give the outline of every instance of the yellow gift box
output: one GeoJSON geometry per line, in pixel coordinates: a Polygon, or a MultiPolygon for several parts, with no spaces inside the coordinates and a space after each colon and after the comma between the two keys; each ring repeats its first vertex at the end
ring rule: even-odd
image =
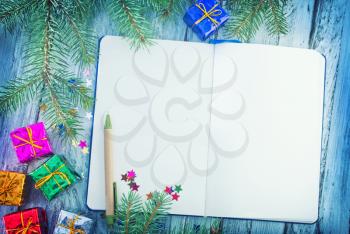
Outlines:
{"type": "Polygon", "coordinates": [[[5,171],[0,171],[0,205],[16,206],[20,206],[22,204],[23,192],[26,177],[25,174],[15,172],[5,171]]]}

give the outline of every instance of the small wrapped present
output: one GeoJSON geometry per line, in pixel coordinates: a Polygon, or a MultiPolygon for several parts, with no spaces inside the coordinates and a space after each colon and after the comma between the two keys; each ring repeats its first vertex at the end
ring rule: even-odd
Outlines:
{"type": "Polygon", "coordinates": [[[94,223],[92,219],[72,213],[67,211],[61,210],[56,224],[54,229],[53,234],[87,234],[92,233],[93,223],[94,223]]]}
{"type": "Polygon", "coordinates": [[[205,40],[212,34],[222,25],[227,21],[229,17],[226,11],[222,8],[220,6],[215,0],[199,0],[189,8],[183,18],[183,19],[188,26],[192,28],[192,29],[201,40],[205,40]]]}
{"type": "Polygon", "coordinates": [[[26,177],[25,174],[14,172],[4,171],[0,171],[0,205],[19,206],[22,204],[23,192],[25,180],[26,177]]]}
{"type": "Polygon", "coordinates": [[[75,174],[66,164],[60,156],[56,155],[52,157],[39,167],[35,170],[29,174],[35,182],[35,188],[40,189],[48,200],[53,199],[56,195],[75,182],[78,178],[75,174]]]}
{"type": "Polygon", "coordinates": [[[47,137],[44,124],[41,122],[35,124],[27,126],[28,127],[19,128],[11,132],[10,135],[12,142],[14,148],[16,152],[18,158],[21,163],[27,162],[37,157],[41,157],[43,156],[52,154],[52,150],[47,137]]]}
{"type": "Polygon", "coordinates": [[[41,208],[33,208],[25,210],[8,214],[3,217],[4,226],[7,234],[43,234],[47,233],[47,220],[45,210],[41,208]]]}

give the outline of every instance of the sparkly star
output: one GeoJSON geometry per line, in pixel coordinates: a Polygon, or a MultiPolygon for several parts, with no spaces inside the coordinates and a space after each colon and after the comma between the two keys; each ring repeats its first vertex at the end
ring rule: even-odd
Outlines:
{"type": "Polygon", "coordinates": [[[76,140],[72,140],[72,146],[77,147],[78,147],[78,142],[76,140]]]}
{"type": "Polygon", "coordinates": [[[131,187],[132,191],[138,191],[138,189],[140,186],[135,183],[133,183],[133,185],[131,187]]]}
{"type": "Polygon", "coordinates": [[[39,108],[41,112],[45,112],[47,110],[48,106],[44,103],[42,104],[41,104],[39,108]]]}
{"type": "Polygon", "coordinates": [[[128,180],[128,178],[126,172],[125,174],[122,174],[122,179],[120,180],[124,181],[122,180],[126,181],[128,180]]]}
{"type": "Polygon", "coordinates": [[[180,196],[176,193],[175,192],[172,196],[172,200],[174,200],[178,201],[178,200],[180,196]]]}
{"type": "Polygon", "coordinates": [[[151,200],[153,197],[153,195],[151,191],[150,193],[146,194],[147,200],[151,200]]]}
{"type": "Polygon", "coordinates": [[[164,191],[165,193],[172,194],[173,192],[172,186],[168,187],[167,185],[164,191]]]}
{"type": "Polygon", "coordinates": [[[87,147],[87,144],[85,140],[80,140],[79,147],[83,149],[83,148],[87,147]]]}
{"type": "Polygon", "coordinates": [[[175,185],[175,187],[174,191],[178,193],[180,193],[182,190],[181,185],[175,185]]]}
{"type": "Polygon", "coordinates": [[[85,69],[83,72],[83,76],[86,77],[90,76],[91,74],[90,69],[85,69]]]}
{"type": "Polygon", "coordinates": [[[86,85],[87,87],[91,87],[92,85],[92,80],[91,79],[87,79],[86,81],[86,85]]]}
{"type": "Polygon", "coordinates": [[[129,171],[127,173],[128,179],[129,181],[133,180],[136,176],[136,174],[134,170],[129,171]]]}
{"type": "Polygon", "coordinates": [[[87,112],[86,114],[86,118],[89,120],[91,120],[92,116],[92,113],[91,112],[87,112]]]}
{"type": "Polygon", "coordinates": [[[130,188],[131,190],[132,188],[136,183],[132,181],[128,184],[130,188]]]}
{"type": "Polygon", "coordinates": [[[86,147],[82,149],[81,152],[85,155],[89,153],[89,151],[88,147],[86,147]]]}
{"type": "Polygon", "coordinates": [[[76,109],[70,109],[68,112],[71,116],[76,117],[78,112],[78,110],[76,109]]]}

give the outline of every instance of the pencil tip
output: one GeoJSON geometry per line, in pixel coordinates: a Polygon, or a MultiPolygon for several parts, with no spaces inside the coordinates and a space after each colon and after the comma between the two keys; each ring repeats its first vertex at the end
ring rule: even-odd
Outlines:
{"type": "Polygon", "coordinates": [[[104,128],[107,129],[112,129],[112,125],[111,121],[110,116],[108,113],[105,120],[105,123],[104,128]]]}

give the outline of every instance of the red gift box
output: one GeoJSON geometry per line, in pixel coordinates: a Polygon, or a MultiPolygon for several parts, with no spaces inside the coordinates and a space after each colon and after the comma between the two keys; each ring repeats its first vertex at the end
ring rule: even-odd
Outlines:
{"type": "Polygon", "coordinates": [[[43,234],[47,233],[47,219],[45,210],[41,208],[33,208],[25,210],[8,214],[3,216],[3,220],[5,228],[7,234],[43,234]]]}

